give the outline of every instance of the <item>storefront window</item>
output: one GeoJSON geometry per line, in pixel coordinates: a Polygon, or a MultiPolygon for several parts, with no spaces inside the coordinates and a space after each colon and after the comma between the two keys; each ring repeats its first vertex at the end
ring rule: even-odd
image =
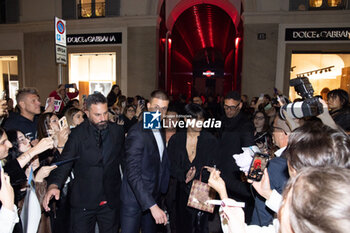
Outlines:
{"type": "Polygon", "coordinates": [[[100,17],[104,17],[105,15],[105,0],[80,0],[78,5],[79,13],[79,18],[83,18],[100,17]]]}
{"type": "Polygon", "coordinates": [[[342,0],[328,0],[328,6],[331,7],[337,7],[341,5],[342,4],[342,0]]]}
{"type": "Polygon", "coordinates": [[[83,95],[88,95],[93,93],[96,91],[100,92],[106,96],[109,92],[112,86],[116,81],[116,52],[111,52],[109,53],[81,53],[69,54],[69,83],[75,83],[78,85],[80,94],[79,95],[81,99],[83,95]]]}
{"type": "MultiPolygon", "coordinates": [[[[309,80],[313,87],[314,91],[314,95],[320,95],[325,98],[330,89],[331,90],[340,88],[346,90],[350,95],[350,54],[309,54],[304,53],[300,54],[292,54],[292,58],[291,67],[293,67],[290,74],[290,78],[292,79],[305,76],[309,78],[309,80]]],[[[289,96],[291,100],[298,98],[300,98],[295,91],[293,87],[290,88],[289,96]]]]}
{"type": "Polygon", "coordinates": [[[344,0],[309,0],[309,8],[312,9],[318,9],[316,10],[322,9],[326,10],[327,9],[343,9],[345,5],[344,2],[344,0]]]}
{"type": "Polygon", "coordinates": [[[0,75],[1,73],[0,82],[0,90],[1,92],[5,90],[7,98],[11,98],[14,102],[14,106],[16,103],[15,95],[19,87],[18,70],[18,57],[14,55],[15,56],[0,56],[0,75]]]}
{"type": "Polygon", "coordinates": [[[317,7],[321,7],[322,5],[322,0],[309,0],[309,3],[310,7],[315,7],[316,8],[317,7]]]}

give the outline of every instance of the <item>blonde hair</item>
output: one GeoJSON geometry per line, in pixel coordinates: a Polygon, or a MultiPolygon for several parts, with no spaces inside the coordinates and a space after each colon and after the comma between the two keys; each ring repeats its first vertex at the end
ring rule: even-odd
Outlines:
{"type": "Polygon", "coordinates": [[[303,168],[298,175],[290,180],[285,190],[283,196],[286,204],[289,208],[289,215],[290,225],[295,233],[345,233],[349,232],[350,226],[350,170],[345,168],[333,167],[327,167],[311,168],[303,168]]]}

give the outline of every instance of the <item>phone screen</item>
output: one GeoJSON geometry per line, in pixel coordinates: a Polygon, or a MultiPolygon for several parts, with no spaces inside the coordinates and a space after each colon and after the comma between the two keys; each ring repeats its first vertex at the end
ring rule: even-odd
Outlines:
{"type": "Polygon", "coordinates": [[[60,129],[68,128],[68,124],[67,120],[65,116],[63,116],[59,121],[59,125],[60,129]]]}
{"type": "Polygon", "coordinates": [[[255,153],[254,157],[250,166],[250,168],[248,174],[248,179],[254,180],[256,181],[260,181],[263,175],[265,169],[268,163],[269,159],[269,155],[267,154],[259,153],[255,153]]]}

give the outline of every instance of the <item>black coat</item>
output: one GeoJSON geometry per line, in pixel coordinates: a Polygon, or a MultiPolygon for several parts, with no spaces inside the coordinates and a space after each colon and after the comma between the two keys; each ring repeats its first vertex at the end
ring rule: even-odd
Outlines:
{"type": "Polygon", "coordinates": [[[246,202],[246,208],[244,209],[246,214],[246,222],[250,221],[251,214],[254,201],[250,191],[249,184],[246,182],[242,182],[241,176],[242,174],[233,157],[234,154],[239,154],[243,152],[241,148],[251,146],[255,144],[254,139],[254,128],[253,124],[244,113],[240,112],[236,117],[230,119],[224,118],[222,122],[222,127],[220,133],[219,150],[220,156],[220,160],[218,167],[221,172],[221,175],[226,185],[228,196],[238,201],[246,202]]]}
{"type": "Polygon", "coordinates": [[[61,189],[73,167],[74,173],[74,179],[72,185],[70,202],[72,207],[92,209],[97,207],[101,201],[106,201],[110,207],[115,208],[119,207],[119,199],[121,180],[121,176],[119,166],[121,163],[123,155],[124,133],[122,127],[116,124],[108,123],[108,136],[110,143],[104,149],[104,158],[102,155],[102,149],[98,148],[96,137],[93,132],[93,126],[87,119],[81,124],[73,129],[66,143],[59,161],[81,156],[73,163],[69,163],[60,166],[51,173],[48,184],[57,184],[61,189]]]}
{"type": "Polygon", "coordinates": [[[222,178],[224,179],[229,197],[241,201],[245,201],[245,198],[249,197],[250,199],[251,196],[248,184],[242,182],[240,177],[241,173],[232,155],[239,154],[243,152],[241,148],[254,145],[254,127],[252,123],[244,113],[240,112],[236,117],[229,119],[225,117],[222,121],[222,127],[220,133],[219,149],[220,153],[220,162],[217,167],[220,169],[222,178]]]}

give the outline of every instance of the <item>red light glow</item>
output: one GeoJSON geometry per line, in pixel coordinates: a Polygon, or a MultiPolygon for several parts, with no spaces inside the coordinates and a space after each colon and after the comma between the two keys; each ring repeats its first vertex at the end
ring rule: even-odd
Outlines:
{"type": "Polygon", "coordinates": [[[235,48],[237,49],[239,45],[241,38],[239,37],[238,36],[235,40],[235,48]]]}
{"type": "Polygon", "coordinates": [[[208,23],[209,37],[210,47],[214,47],[213,37],[212,18],[212,13],[211,9],[212,10],[210,5],[209,4],[207,8],[208,12],[208,23]]]}
{"type": "Polygon", "coordinates": [[[193,11],[195,18],[195,20],[197,28],[198,35],[200,39],[202,46],[202,48],[206,48],[206,45],[204,40],[202,28],[200,22],[198,10],[197,6],[193,6],[193,11]]]}

